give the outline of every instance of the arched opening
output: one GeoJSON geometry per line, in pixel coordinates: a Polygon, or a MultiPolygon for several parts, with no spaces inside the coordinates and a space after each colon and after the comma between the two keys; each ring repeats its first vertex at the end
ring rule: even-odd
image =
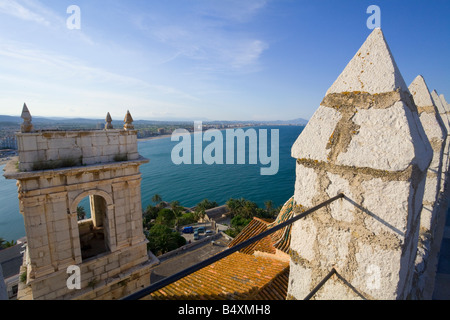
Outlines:
{"type": "Polygon", "coordinates": [[[77,206],[77,211],[78,227],[82,260],[85,261],[85,260],[106,252],[110,251],[108,241],[107,202],[101,195],[89,195],[80,201],[77,206]]]}

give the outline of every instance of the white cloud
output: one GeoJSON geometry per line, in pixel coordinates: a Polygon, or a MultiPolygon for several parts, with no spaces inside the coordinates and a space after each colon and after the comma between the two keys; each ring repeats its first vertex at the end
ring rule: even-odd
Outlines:
{"type": "Polygon", "coordinates": [[[263,41],[259,40],[251,40],[245,42],[239,46],[232,56],[232,60],[231,62],[233,67],[237,68],[241,68],[247,66],[253,65],[257,63],[262,53],[268,48],[268,44],[263,41]]]}
{"type": "Polygon", "coordinates": [[[4,71],[0,76],[0,102],[2,106],[11,106],[18,105],[20,101],[34,104],[37,115],[78,116],[98,116],[108,111],[117,113],[124,108],[134,108],[136,115],[141,118],[151,117],[155,111],[162,112],[168,110],[182,114],[187,105],[196,103],[200,99],[173,87],[149,82],[143,79],[116,73],[93,66],[83,60],[49,51],[45,51],[16,42],[3,42],[0,48],[0,69],[4,71]]]}
{"type": "Polygon", "coordinates": [[[166,58],[162,59],[162,63],[168,63],[182,57],[190,59],[194,62],[191,67],[197,71],[201,70],[208,73],[251,72],[258,70],[257,66],[262,55],[269,47],[268,42],[262,39],[260,35],[251,35],[239,27],[254,18],[266,4],[267,0],[225,0],[223,1],[200,1],[184,8],[180,8],[176,16],[171,15],[170,18],[163,12],[144,13],[136,15],[132,18],[135,27],[156,42],[172,49],[166,58]]]}
{"type": "Polygon", "coordinates": [[[50,22],[43,16],[38,13],[27,8],[21,4],[17,1],[11,0],[0,0],[0,12],[13,16],[20,19],[28,21],[32,21],[46,26],[50,26],[50,22]]]}

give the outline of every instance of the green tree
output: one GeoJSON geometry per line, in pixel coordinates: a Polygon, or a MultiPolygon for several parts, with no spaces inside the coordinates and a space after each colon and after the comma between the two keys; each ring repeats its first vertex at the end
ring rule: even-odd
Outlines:
{"type": "Polygon", "coordinates": [[[78,220],[82,220],[86,218],[86,212],[84,208],[85,207],[79,206],[77,206],[77,218],[78,220]]]}
{"type": "Polygon", "coordinates": [[[185,238],[181,236],[178,232],[174,232],[171,228],[161,224],[155,224],[149,231],[147,238],[150,241],[147,245],[148,249],[158,256],[165,253],[176,249],[186,244],[185,238]]]}
{"type": "Polygon", "coordinates": [[[193,214],[193,216],[196,222],[197,221],[198,221],[204,218],[205,216],[205,209],[201,208],[196,208],[193,214]]]}
{"type": "Polygon", "coordinates": [[[205,199],[203,200],[197,204],[196,208],[207,210],[213,208],[217,207],[218,205],[218,203],[214,201],[211,201],[207,199],[205,199]]]}
{"type": "Polygon", "coordinates": [[[245,200],[246,199],[240,198],[242,199],[236,199],[230,198],[226,203],[226,204],[230,211],[232,217],[234,217],[236,215],[240,214],[241,209],[245,200]]]}
{"type": "Polygon", "coordinates": [[[181,212],[181,210],[184,208],[180,205],[179,201],[172,201],[171,203],[170,201],[170,206],[172,210],[176,215],[181,212]]]}
{"type": "Polygon", "coordinates": [[[9,241],[7,241],[3,238],[0,237],[0,249],[3,249],[11,247],[17,244],[17,242],[13,240],[9,241]]]}
{"type": "Polygon", "coordinates": [[[5,245],[4,243],[4,248],[8,248],[16,245],[17,243],[16,241],[12,240],[10,241],[6,241],[5,245]]]}
{"type": "Polygon", "coordinates": [[[157,216],[156,221],[157,224],[161,224],[169,227],[173,227],[175,223],[175,219],[176,217],[174,213],[171,209],[166,209],[161,209],[158,214],[158,218],[157,216]]]}
{"type": "Polygon", "coordinates": [[[272,201],[265,201],[265,208],[259,208],[257,204],[249,200],[243,198],[237,199],[230,198],[226,203],[230,211],[232,219],[231,222],[231,227],[226,233],[233,237],[235,236],[255,217],[267,219],[274,219],[278,213],[281,208],[275,209],[274,210],[272,201]]]}
{"type": "Polygon", "coordinates": [[[178,218],[178,226],[181,226],[195,223],[198,220],[195,220],[195,217],[193,212],[189,212],[181,215],[182,216],[178,218]]]}
{"type": "Polygon", "coordinates": [[[150,205],[148,205],[144,211],[143,213],[144,217],[146,216],[150,219],[156,219],[157,216],[160,209],[154,206],[150,205]]]}
{"type": "Polygon", "coordinates": [[[180,205],[179,201],[172,201],[170,204],[170,206],[175,216],[175,220],[174,225],[175,223],[175,229],[178,230],[178,227],[181,225],[184,208],[180,205]]]}

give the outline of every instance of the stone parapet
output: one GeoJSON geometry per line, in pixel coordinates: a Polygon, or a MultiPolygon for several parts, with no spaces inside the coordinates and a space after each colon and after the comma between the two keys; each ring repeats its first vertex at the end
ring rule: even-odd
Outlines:
{"type": "Polygon", "coordinates": [[[19,171],[32,171],[65,167],[69,167],[128,160],[135,160],[139,158],[137,147],[137,138],[136,131],[120,130],[96,130],[92,131],[51,131],[20,133],[16,134],[17,138],[19,157],[19,171]]]}

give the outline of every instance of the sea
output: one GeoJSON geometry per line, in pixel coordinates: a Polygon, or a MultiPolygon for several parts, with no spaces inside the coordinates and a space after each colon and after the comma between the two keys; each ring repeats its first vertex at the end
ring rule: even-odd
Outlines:
{"type": "MultiPolygon", "coordinates": [[[[243,164],[237,164],[237,142],[235,146],[235,158],[234,165],[226,162],[226,137],[225,130],[221,130],[223,138],[223,164],[206,164],[203,158],[202,164],[187,163],[175,164],[172,155],[174,148],[180,147],[183,140],[172,141],[171,137],[138,141],[138,150],[141,156],[148,158],[149,162],[140,166],[142,176],[141,187],[141,197],[143,210],[149,205],[153,205],[152,198],[156,193],[166,202],[178,201],[184,207],[192,207],[205,199],[216,202],[221,205],[231,198],[243,198],[255,202],[259,207],[263,207],[266,201],[271,200],[274,208],[284,204],[294,194],[295,174],[295,159],[291,157],[291,148],[304,126],[258,126],[249,128],[243,128],[244,132],[248,130],[254,130],[258,140],[264,140],[263,130],[267,130],[267,154],[270,158],[272,148],[271,135],[278,132],[279,167],[275,175],[261,175],[261,168],[271,166],[258,159],[255,163],[250,163],[250,154],[247,142],[245,151],[247,156],[243,164]]],[[[19,212],[16,181],[6,179],[0,174],[0,237],[7,241],[16,240],[25,236],[23,217],[19,212]]],[[[202,151],[209,146],[211,151],[213,145],[212,141],[202,141],[202,151]]],[[[194,157],[194,134],[190,134],[190,138],[192,158],[194,157]]],[[[88,211],[88,198],[79,203],[88,211]]],[[[0,171],[2,174],[5,165],[1,165],[0,171]]],[[[258,147],[257,152],[263,153],[258,147]]]]}

